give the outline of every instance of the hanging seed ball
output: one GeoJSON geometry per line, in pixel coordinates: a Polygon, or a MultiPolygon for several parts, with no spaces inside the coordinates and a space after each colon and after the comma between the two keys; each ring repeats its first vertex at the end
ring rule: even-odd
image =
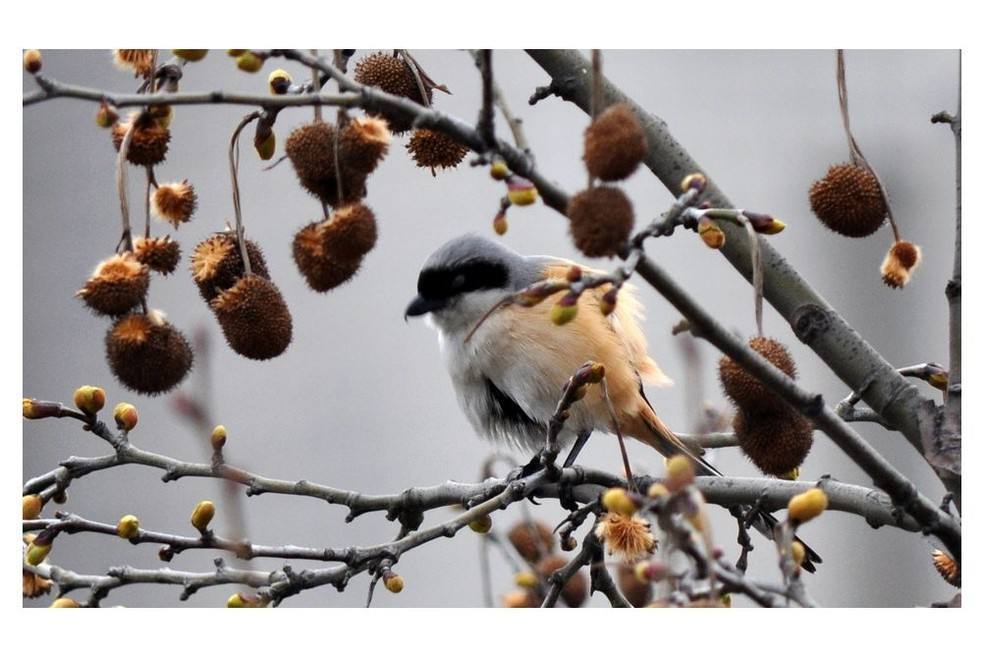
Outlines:
{"type": "MultiPolygon", "coordinates": [[[[425,81],[424,86],[427,98],[426,102],[422,97],[420,87],[410,65],[402,59],[383,52],[378,52],[365,57],[356,64],[354,78],[357,83],[378,88],[389,94],[406,98],[422,105],[430,105],[433,93],[429,85],[425,81]]],[[[392,113],[383,112],[383,117],[387,119],[391,132],[398,135],[407,131],[412,127],[412,119],[392,113]]]]}
{"type": "Polygon", "coordinates": [[[193,186],[185,180],[179,183],[166,183],[158,186],[151,198],[151,209],[156,216],[169,223],[176,229],[182,224],[189,221],[197,206],[197,196],[193,186]]]}
{"type": "Polygon", "coordinates": [[[132,164],[139,166],[157,165],[165,159],[171,135],[169,129],[160,122],[147,114],[132,113],[127,121],[118,121],[111,127],[111,134],[114,147],[118,152],[132,123],[136,121],[127,154],[127,160],[132,164]]]}
{"type": "MultiPolygon", "coordinates": [[[[316,121],[298,127],[289,136],[285,145],[285,151],[293,166],[298,177],[299,182],[307,191],[333,207],[341,204],[338,195],[338,184],[335,165],[334,146],[336,131],[333,125],[320,121],[316,121]]],[[[344,166],[342,170],[343,202],[358,201],[366,195],[365,183],[366,174],[344,166]]],[[[343,161],[340,142],[340,163],[343,161]]]]}
{"type": "MultiPolygon", "coordinates": [[[[191,256],[191,269],[193,278],[205,300],[210,301],[222,292],[234,286],[245,273],[245,269],[237,240],[232,233],[217,233],[197,245],[191,256]]],[[[260,247],[254,241],[246,240],[247,251],[251,266],[252,273],[269,280],[269,273],[260,247]]]]}
{"type": "MultiPolygon", "coordinates": [[[[572,608],[581,607],[588,598],[588,583],[584,573],[579,570],[571,577],[562,589],[561,596],[567,605],[572,608]]],[[[545,581],[556,571],[567,565],[568,561],[564,556],[553,554],[545,557],[538,562],[535,569],[545,581]]]]}
{"type": "Polygon", "coordinates": [[[468,152],[468,148],[443,133],[428,129],[423,128],[415,130],[407,146],[409,152],[419,167],[429,167],[434,175],[437,168],[454,168],[459,164],[468,152]]]}
{"type": "Polygon", "coordinates": [[[149,269],[128,251],[111,257],[100,263],[82,289],[76,293],[91,309],[100,314],[114,316],[125,314],[140,303],[147,293],[149,282],[149,269]]]}
{"type": "Polygon", "coordinates": [[[647,562],[640,562],[634,566],[620,561],[618,566],[617,575],[617,581],[619,589],[634,608],[646,607],[652,599],[652,588],[649,581],[641,581],[636,574],[636,567],[647,562]]]}
{"type": "Polygon", "coordinates": [[[349,121],[343,129],[340,135],[340,158],[346,169],[366,175],[373,172],[387,154],[391,137],[390,132],[385,121],[374,117],[358,117],[349,121]]]}
{"type": "Polygon", "coordinates": [[[801,465],[811,449],[813,441],[813,427],[809,421],[790,407],[786,412],[773,415],[747,414],[743,411],[738,412],[733,419],[733,425],[740,447],[746,455],[763,473],[780,477],[801,465]]]}
{"type": "Polygon", "coordinates": [[[622,190],[611,186],[597,186],[578,193],[571,199],[567,211],[570,223],[570,230],[576,246],[581,252],[590,257],[613,256],[617,254],[619,247],[629,239],[634,222],[634,214],[631,202],[622,190]]]}
{"type": "Polygon", "coordinates": [[[648,151],[645,133],[635,113],[626,103],[619,103],[605,109],[585,131],[583,159],[590,174],[604,181],[616,181],[625,179],[634,172],[648,151]]]}
{"type": "Polygon", "coordinates": [[[512,545],[525,560],[531,563],[537,563],[541,558],[554,551],[556,543],[553,533],[549,527],[538,521],[526,522],[522,521],[515,524],[508,534],[508,539],[512,545]]]}
{"type": "Polygon", "coordinates": [[[880,269],[883,282],[888,286],[894,288],[902,288],[909,282],[912,271],[922,260],[920,247],[910,242],[901,240],[894,243],[884,260],[880,269]]]}
{"type": "Polygon", "coordinates": [[[123,71],[132,71],[136,77],[146,77],[151,74],[154,66],[154,51],[150,49],[115,49],[112,51],[114,64],[123,71]]]}
{"type": "Polygon", "coordinates": [[[329,222],[325,224],[323,234],[326,252],[330,254],[335,260],[351,261],[360,259],[375,246],[377,239],[377,226],[374,214],[369,208],[361,203],[355,203],[340,208],[333,213],[329,222]]]}
{"type": "Polygon", "coordinates": [[[229,345],[237,353],[250,359],[265,360],[277,356],[284,352],[292,340],[292,316],[278,288],[270,280],[254,274],[241,277],[233,287],[224,291],[210,302],[229,345]]]}
{"type": "Polygon", "coordinates": [[[129,314],[117,320],[108,331],[106,337],[106,358],[113,373],[125,387],[139,393],[154,395],[169,391],[181,382],[192,366],[193,354],[188,342],[179,330],[169,323],[160,311],[152,311],[146,314],[129,314]]]}
{"type": "Polygon", "coordinates": [[[809,195],[812,212],[831,230],[848,237],[865,237],[875,232],[885,221],[888,211],[876,177],[865,168],[850,164],[843,164],[830,167],[826,175],[812,184],[809,195]]]}
{"type": "MultiPolygon", "coordinates": [[[[784,414],[790,411],[791,407],[766,386],[729,357],[725,356],[719,362],[719,377],[725,393],[736,405],[747,413],[766,414],[784,414]]],[[[789,352],[783,344],[771,338],[755,337],[748,342],[749,347],[758,353],[792,379],[796,379],[796,366],[789,352]]]]}
{"type": "Polygon", "coordinates": [[[137,260],[154,271],[166,275],[174,272],[180,260],[180,246],[168,236],[160,238],[138,238],[134,244],[134,253],[137,260]]]}
{"type": "Polygon", "coordinates": [[[326,292],[346,282],[356,274],[361,264],[361,259],[339,259],[330,255],[326,249],[326,222],[314,222],[298,231],[293,242],[293,256],[298,268],[311,288],[318,292],[326,292]]]}

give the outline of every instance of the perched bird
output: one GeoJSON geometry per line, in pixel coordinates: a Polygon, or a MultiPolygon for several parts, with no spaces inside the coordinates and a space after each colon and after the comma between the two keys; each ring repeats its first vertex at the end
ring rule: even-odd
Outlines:
{"type": "MultiPolygon", "coordinates": [[[[438,331],[441,350],[461,407],[477,433],[491,440],[507,442],[532,453],[544,447],[548,423],[556,408],[562,390],[569,377],[588,360],[604,364],[607,389],[621,432],[649,445],[666,457],[684,453],[694,464],[697,474],[721,476],[720,472],[688,448],[658,417],[645,395],[643,385],[668,385],[672,383],[647,353],[646,339],[639,325],[642,308],[631,285],[622,285],[614,312],[605,316],[598,307],[607,286],[583,292],[575,318],[559,328],[548,317],[556,298],[549,298],[531,308],[509,304],[491,313],[491,309],[508,296],[539,281],[564,278],[574,262],[550,256],[523,256],[492,240],[468,234],[445,243],[425,261],[418,279],[418,294],[406,309],[405,317],[427,315],[431,325],[438,331]]],[[[601,388],[593,385],[584,398],[573,406],[558,440],[562,446],[573,445],[564,465],[570,465],[592,431],[615,433],[601,388]]],[[[776,519],[764,512],[754,525],[770,538],[776,519]]],[[[819,558],[810,548],[804,568],[810,570],[819,558]]],[[[599,273],[582,266],[585,273],[599,273]]]]}

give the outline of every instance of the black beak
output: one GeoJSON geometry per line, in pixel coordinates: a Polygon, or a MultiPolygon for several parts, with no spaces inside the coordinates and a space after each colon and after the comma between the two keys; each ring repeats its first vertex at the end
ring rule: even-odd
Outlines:
{"type": "Polygon", "coordinates": [[[444,308],[447,304],[447,300],[443,299],[428,299],[417,295],[408,306],[405,312],[405,321],[410,317],[417,317],[444,308]]]}

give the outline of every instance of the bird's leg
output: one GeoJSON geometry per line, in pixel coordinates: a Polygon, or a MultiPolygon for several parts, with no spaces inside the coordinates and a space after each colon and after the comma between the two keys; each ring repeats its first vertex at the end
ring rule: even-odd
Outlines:
{"type": "MultiPolygon", "coordinates": [[[[563,464],[562,469],[572,467],[591,434],[591,430],[585,432],[579,433],[563,464]]],[[[562,482],[559,487],[558,495],[561,506],[569,511],[573,511],[577,510],[578,506],[574,496],[571,483],[566,484],[562,482]]]]}

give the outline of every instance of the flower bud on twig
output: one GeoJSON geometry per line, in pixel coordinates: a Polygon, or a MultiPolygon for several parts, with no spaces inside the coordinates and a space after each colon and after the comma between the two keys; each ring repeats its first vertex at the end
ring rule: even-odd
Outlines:
{"type": "Polygon", "coordinates": [[[129,514],[120,518],[117,525],[117,535],[122,538],[129,540],[134,538],[139,535],[139,520],[135,515],[129,514]]]}
{"type": "Polygon", "coordinates": [[[113,414],[117,427],[124,431],[130,431],[137,425],[139,417],[138,412],[135,406],[129,403],[121,402],[115,406],[113,414]]]}
{"type": "Polygon", "coordinates": [[[199,502],[193,511],[190,520],[193,527],[204,533],[207,529],[215,514],[215,506],[213,502],[208,500],[199,502]]]}
{"type": "Polygon", "coordinates": [[[104,390],[94,386],[87,386],[78,387],[74,394],[74,403],[79,409],[88,415],[93,416],[97,413],[104,407],[106,399],[104,390]]]}

